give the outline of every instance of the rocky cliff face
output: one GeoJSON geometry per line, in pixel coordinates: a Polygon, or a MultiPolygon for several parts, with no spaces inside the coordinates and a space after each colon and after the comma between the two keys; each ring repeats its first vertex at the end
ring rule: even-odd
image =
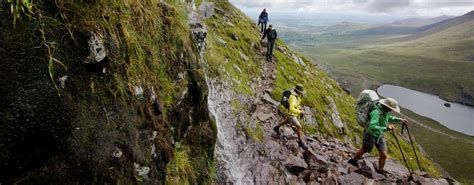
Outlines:
{"type": "MultiPolygon", "coordinates": [[[[68,183],[72,182],[121,183],[142,182],[163,183],[173,168],[167,166],[169,162],[175,164],[174,153],[183,154],[185,160],[195,159],[192,168],[207,171],[207,159],[212,159],[215,137],[208,115],[206,97],[207,86],[197,64],[197,52],[184,16],[188,4],[178,2],[170,3],[151,1],[83,1],[79,2],[61,1],[35,1],[33,11],[26,15],[14,25],[9,6],[23,6],[2,1],[0,14],[2,18],[0,22],[0,54],[2,59],[0,63],[1,83],[0,139],[1,183],[68,183]]],[[[204,173],[192,173],[192,181],[201,181],[208,176],[204,173]]]]}
{"type": "MultiPolygon", "coordinates": [[[[365,182],[407,182],[406,169],[395,160],[389,161],[389,177],[374,173],[373,158],[365,158],[360,169],[352,167],[345,162],[360,143],[361,128],[354,121],[354,99],[349,96],[331,79],[317,67],[278,41],[275,51],[275,60],[268,62],[263,59],[266,48],[254,23],[241,12],[226,1],[198,2],[164,1],[128,1],[120,2],[98,1],[71,2],[58,0],[37,2],[33,11],[27,14],[33,19],[23,19],[13,24],[13,19],[1,19],[0,24],[0,55],[3,60],[0,64],[1,83],[0,136],[0,169],[6,173],[0,177],[2,183],[93,183],[206,184],[211,183],[264,184],[269,182],[288,183],[338,183],[347,184],[365,182]],[[287,127],[279,137],[270,129],[283,119],[276,106],[283,90],[293,87],[295,83],[303,83],[308,92],[303,101],[306,114],[302,119],[310,151],[304,151],[297,146],[295,133],[287,127]]],[[[426,170],[435,177],[439,173],[428,158],[422,157],[426,170]]],[[[400,160],[400,155],[392,138],[388,138],[389,154],[400,160]]],[[[2,2],[1,17],[10,17],[10,3],[2,2]]],[[[447,182],[428,178],[421,172],[417,177],[420,182],[447,182]]],[[[409,150],[409,146],[404,140],[402,146],[409,150]]],[[[414,165],[414,159],[409,159],[410,164],[414,165]]]]}

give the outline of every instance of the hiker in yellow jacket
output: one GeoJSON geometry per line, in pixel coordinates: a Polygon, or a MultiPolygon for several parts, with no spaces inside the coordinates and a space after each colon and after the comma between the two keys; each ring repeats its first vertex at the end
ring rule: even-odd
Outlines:
{"type": "Polygon", "coordinates": [[[279,135],[280,133],[279,128],[289,123],[296,127],[296,131],[298,138],[298,145],[305,150],[309,149],[308,148],[304,142],[302,140],[302,127],[298,120],[297,116],[298,117],[304,113],[304,112],[301,108],[301,101],[300,97],[305,95],[305,93],[303,85],[299,84],[297,84],[295,88],[289,92],[289,93],[287,101],[287,105],[285,105],[283,101],[279,108],[285,114],[285,118],[283,122],[273,128],[274,131],[279,135]]]}

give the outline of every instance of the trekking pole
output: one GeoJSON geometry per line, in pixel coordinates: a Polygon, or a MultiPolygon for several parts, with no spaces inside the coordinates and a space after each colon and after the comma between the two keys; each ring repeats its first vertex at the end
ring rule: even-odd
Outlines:
{"type": "Polygon", "coordinates": [[[408,164],[405,156],[402,149],[398,139],[394,131],[392,130],[389,132],[394,136],[400,151],[402,155],[404,161],[407,167],[410,174],[410,179],[413,180],[413,177],[412,172],[408,164]]]}
{"type": "Polygon", "coordinates": [[[401,133],[403,134],[403,130],[406,129],[409,137],[410,143],[412,147],[417,163],[418,166],[420,171],[422,171],[422,168],[420,164],[419,160],[417,156],[416,150],[415,150],[411,135],[409,131],[408,126],[405,122],[404,124],[403,122],[402,129],[401,133]]]}

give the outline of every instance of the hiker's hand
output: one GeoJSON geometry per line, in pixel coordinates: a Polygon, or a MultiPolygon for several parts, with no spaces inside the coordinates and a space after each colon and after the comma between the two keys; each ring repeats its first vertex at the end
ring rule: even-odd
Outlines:
{"type": "Polygon", "coordinates": [[[402,118],[401,121],[403,124],[408,124],[408,120],[404,118],[402,118]]]}
{"type": "Polygon", "coordinates": [[[395,129],[394,125],[390,125],[392,124],[388,125],[387,129],[388,127],[388,130],[393,131],[395,129]]]}

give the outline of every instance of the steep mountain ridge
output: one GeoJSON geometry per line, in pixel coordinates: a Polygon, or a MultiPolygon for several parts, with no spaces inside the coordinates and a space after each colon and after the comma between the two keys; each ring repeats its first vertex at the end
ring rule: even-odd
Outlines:
{"type": "MultiPolygon", "coordinates": [[[[394,160],[389,161],[390,176],[382,177],[373,171],[372,157],[362,162],[370,169],[364,172],[350,167],[345,161],[360,143],[361,128],[354,120],[354,100],[333,80],[303,57],[292,51],[281,41],[277,42],[274,62],[264,61],[265,48],[254,22],[228,2],[217,1],[190,3],[172,1],[82,2],[57,1],[55,5],[45,1],[38,2],[31,21],[18,21],[14,28],[12,19],[2,19],[0,26],[2,58],[6,61],[0,64],[3,97],[1,103],[9,106],[1,108],[1,170],[10,172],[0,178],[1,183],[138,183],[153,184],[264,183],[272,182],[287,183],[325,183],[395,182],[406,181],[406,169],[394,160]],[[307,143],[313,152],[305,152],[296,145],[293,131],[287,127],[279,138],[270,129],[282,119],[274,104],[280,98],[282,90],[293,87],[295,83],[302,83],[307,89],[307,95],[303,100],[307,114],[303,120],[307,143]],[[196,18],[197,22],[188,21],[186,17],[196,18]],[[202,14],[193,17],[193,11],[202,14]]],[[[439,176],[438,168],[424,155],[422,161],[426,170],[433,176],[439,176]]],[[[395,158],[401,159],[393,138],[387,137],[389,153],[395,158]]],[[[438,180],[417,176],[419,181],[447,183],[444,179],[438,180]]],[[[1,16],[7,16],[8,4],[2,4],[1,16]]],[[[406,151],[411,148],[404,140],[401,145],[406,151]]],[[[414,159],[409,159],[409,165],[414,166],[414,159]]]]}
{"type": "Polygon", "coordinates": [[[449,19],[432,24],[418,28],[417,31],[416,37],[426,36],[427,35],[442,31],[446,29],[451,28],[469,21],[474,21],[474,10],[472,11],[467,13],[461,16],[449,19]]]}
{"type": "Polygon", "coordinates": [[[418,27],[425,26],[449,19],[454,18],[453,16],[442,15],[442,16],[435,17],[431,18],[412,18],[399,20],[392,23],[390,24],[401,26],[405,26],[418,27]]]}
{"type": "MultiPolygon", "coordinates": [[[[355,149],[352,145],[360,146],[360,137],[362,129],[354,120],[354,108],[355,100],[341,89],[338,84],[310,62],[289,49],[283,42],[278,41],[275,52],[275,58],[270,64],[264,60],[265,44],[260,42],[258,30],[253,22],[230,4],[224,1],[214,1],[216,8],[216,15],[210,17],[204,21],[208,30],[204,60],[209,68],[208,74],[210,83],[209,104],[215,118],[218,132],[216,155],[219,183],[258,184],[270,182],[283,183],[315,183],[319,182],[360,183],[366,180],[379,182],[406,181],[406,171],[399,173],[392,170],[392,176],[374,179],[371,172],[360,176],[360,171],[355,173],[349,172],[346,161],[355,149]],[[294,87],[295,83],[302,83],[307,89],[307,96],[303,98],[305,109],[309,114],[302,119],[307,136],[305,140],[310,146],[312,152],[305,152],[296,146],[296,137],[292,130],[287,128],[282,136],[276,136],[272,128],[284,118],[278,113],[276,100],[280,99],[282,90],[294,87]],[[356,181],[350,182],[353,176],[358,177],[356,181]],[[330,156],[335,158],[330,160],[330,156]]],[[[394,158],[402,159],[393,137],[387,137],[390,153],[394,158]]],[[[439,175],[435,166],[427,158],[423,157],[424,168],[435,176],[439,175]]],[[[389,166],[400,169],[406,169],[396,162],[391,161],[389,166]]],[[[406,150],[410,148],[404,140],[401,145],[406,150]]],[[[414,158],[409,158],[409,163],[414,168],[414,158]]],[[[366,163],[368,168],[373,168],[371,161],[366,163]]],[[[442,179],[440,183],[449,183],[442,179]]]]}

